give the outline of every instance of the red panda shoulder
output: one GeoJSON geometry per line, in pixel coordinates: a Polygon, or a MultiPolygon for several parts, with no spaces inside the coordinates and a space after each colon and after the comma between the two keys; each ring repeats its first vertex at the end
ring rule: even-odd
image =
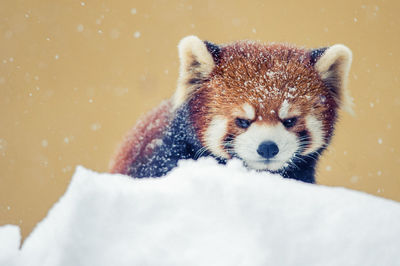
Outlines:
{"type": "Polygon", "coordinates": [[[129,167],[137,161],[141,157],[151,153],[153,149],[152,142],[160,138],[161,138],[173,116],[172,100],[166,100],[158,106],[145,115],[141,119],[126,135],[123,141],[117,149],[114,156],[111,161],[109,167],[111,173],[129,174],[129,167]]]}

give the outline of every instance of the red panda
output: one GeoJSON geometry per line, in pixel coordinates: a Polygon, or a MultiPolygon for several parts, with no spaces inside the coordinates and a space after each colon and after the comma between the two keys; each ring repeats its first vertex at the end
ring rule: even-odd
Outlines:
{"type": "Polygon", "coordinates": [[[347,80],[352,58],[350,49],[340,44],[318,49],[304,49],[285,44],[267,44],[251,41],[240,41],[228,44],[218,45],[200,39],[194,36],[188,36],[181,40],[178,47],[180,60],[180,73],[176,91],[172,98],[163,103],[150,113],[129,132],[110,164],[111,173],[121,173],[136,177],[161,177],[177,166],[178,159],[196,159],[206,156],[214,157],[218,162],[223,163],[232,158],[239,158],[249,169],[278,173],[284,177],[311,183],[315,182],[315,168],[318,158],[330,142],[338,115],[339,108],[351,108],[351,102],[346,89],[347,80]]]}

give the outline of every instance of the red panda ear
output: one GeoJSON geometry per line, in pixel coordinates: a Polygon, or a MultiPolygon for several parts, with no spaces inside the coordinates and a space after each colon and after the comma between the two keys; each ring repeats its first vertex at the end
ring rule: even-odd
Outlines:
{"type": "Polygon", "coordinates": [[[320,58],[328,48],[329,47],[321,47],[323,48],[314,49],[310,52],[311,62],[311,63],[314,67],[315,64],[320,58]]]}
{"type": "Polygon", "coordinates": [[[352,100],[347,90],[347,84],[348,76],[352,60],[352,53],[349,48],[341,44],[337,44],[330,47],[318,49],[311,51],[311,63],[318,72],[323,81],[330,89],[341,108],[352,114],[352,100]]]}
{"type": "Polygon", "coordinates": [[[217,45],[208,41],[204,41],[208,50],[211,54],[214,60],[215,64],[219,64],[221,51],[221,48],[217,45]]]}
{"type": "Polygon", "coordinates": [[[219,47],[208,42],[204,42],[195,36],[187,36],[180,41],[178,47],[180,62],[180,70],[177,88],[173,98],[173,103],[175,109],[188,100],[190,96],[210,74],[214,68],[217,61],[215,58],[219,53],[219,47]]]}

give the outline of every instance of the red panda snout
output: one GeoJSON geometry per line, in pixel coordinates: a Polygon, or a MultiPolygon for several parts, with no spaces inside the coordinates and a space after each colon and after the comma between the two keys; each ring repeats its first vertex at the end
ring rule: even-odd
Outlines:
{"type": "Polygon", "coordinates": [[[258,170],[268,170],[275,171],[283,168],[287,166],[300,148],[300,143],[296,134],[287,130],[281,123],[274,125],[269,125],[265,123],[253,123],[245,132],[237,136],[236,137],[233,142],[233,148],[237,156],[245,162],[248,167],[258,170]]]}
{"type": "Polygon", "coordinates": [[[269,110],[265,108],[261,110],[249,102],[232,104],[240,107],[232,108],[230,113],[217,113],[213,114],[203,136],[203,145],[215,156],[224,159],[228,159],[233,157],[237,157],[244,161],[247,166],[252,169],[277,171],[289,166],[300,155],[306,155],[317,151],[326,145],[326,133],[323,127],[323,122],[319,117],[318,113],[308,112],[302,110],[302,106],[297,104],[295,101],[291,102],[284,100],[281,104],[274,109],[269,110]]]}

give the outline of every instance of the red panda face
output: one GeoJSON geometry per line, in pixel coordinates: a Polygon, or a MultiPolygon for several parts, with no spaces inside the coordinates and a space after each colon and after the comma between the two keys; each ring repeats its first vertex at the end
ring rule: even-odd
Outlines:
{"type": "Polygon", "coordinates": [[[228,159],[234,157],[242,159],[247,166],[253,169],[277,171],[289,166],[298,156],[309,156],[323,149],[328,143],[333,133],[333,127],[337,117],[337,112],[343,92],[341,88],[343,84],[341,63],[345,61],[342,57],[335,61],[330,54],[324,59],[325,49],[313,54],[311,50],[301,49],[286,45],[267,45],[251,42],[240,42],[212,49],[207,47],[214,64],[208,61],[209,65],[202,63],[199,56],[194,56],[190,67],[191,75],[186,84],[190,89],[187,98],[189,104],[192,123],[201,143],[209,152],[218,157],[228,159]],[[318,62],[323,59],[328,62],[319,67],[318,62]],[[196,72],[197,66],[204,68],[196,72]]]}

